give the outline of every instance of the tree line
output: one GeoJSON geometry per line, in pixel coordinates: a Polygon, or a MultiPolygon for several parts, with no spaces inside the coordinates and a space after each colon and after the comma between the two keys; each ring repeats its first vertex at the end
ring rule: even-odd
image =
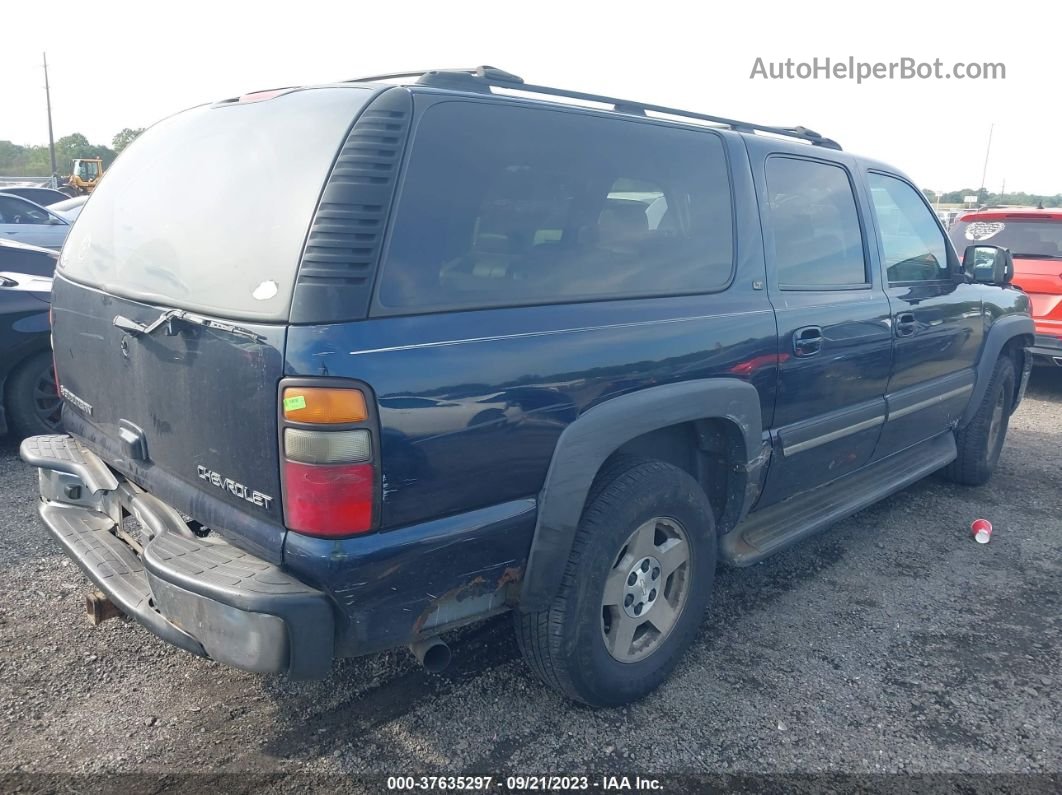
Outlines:
{"type": "MultiPolygon", "coordinates": [[[[112,138],[110,146],[92,145],[83,134],[75,133],[58,139],[55,144],[58,175],[65,176],[70,173],[72,161],[79,158],[101,158],[106,170],[121,151],[143,132],[145,128],[124,128],[112,138]]],[[[942,193],[926,189],[922,192],[932,204],[963,204],[967,196],[978,196],[977,205],[1010,205],[1062,207],[1062,192],[1051,195],[1031,194],[1023,192],[997,193],[984,189],[966,188],[942,193]]],[[[49,178],[51,174],[49,148],[45,145],[20,146],[9,141],[0,140],[0,175],[7,176],[49,178]]]]}
{"type": "Polygon", "coordinates": [[[928,201],[933,204],[964,204],[967,197],[972,196],[977,196],[976,206],[997,205],[1010,205],[1054,207],[1062,207],[1062,193],[1057,193],[1053,195],[1041,194],[1032,194],[1024,192],[1011,192],[1005,193],[993,192],[983,188],[979,189],[967,188],[959,190],[938,193],[928,189],[923,191],[928,201]]]}
{"type": "MultiPolygon", "coordinates": [[[[75,133],[55,140],[56,165],[59,176],[69,175],[73,160],[80,158],[101,158],[105,169],[111,164],[120,152],[142,132],[143,128],[125,128],[114,136],[109,146],[91,144],[83,134],[75,133]]],[[[51,164],[48,145],[19,145],[9,141],[0,140],[0,175],[6,176],[47,178],[51,176],[51,164]]]]}

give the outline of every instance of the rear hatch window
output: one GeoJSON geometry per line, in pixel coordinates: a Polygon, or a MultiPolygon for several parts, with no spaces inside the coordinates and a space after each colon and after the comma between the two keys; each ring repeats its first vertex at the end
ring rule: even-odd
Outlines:
{"type": "Polygon", "coordinates": [[[949,233],[960,256],[968,246],[980,244],[1000,246],[1009,249],[1014,257],[1034,259],[1062,259],[1062,219],[1015,218],[1004,216],[959,221],[951,229],[949,233]]]}
{"type": "Polygon", "coordinates": [[[69,278],[119,296],[236,319],[282,321],[287,318],[303,245],[325,180],[354,117],[373,94],[368,88],[329,87],[295,91],[264,101],[200,106],[159,122],[140,136],[108,171],[81,214],[64,247],[59,269],[69,278]]]}

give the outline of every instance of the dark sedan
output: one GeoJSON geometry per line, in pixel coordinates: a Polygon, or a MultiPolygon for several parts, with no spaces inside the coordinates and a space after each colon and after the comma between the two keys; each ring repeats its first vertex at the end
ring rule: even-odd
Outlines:
{"type": "Polygon", "coordinates": [[[56,390],[50,344],[49,306],[51,291],[51,278],[0,271],[0,393],[4,399],[0,403],[0,433],[13,431],[22,436],[54,432],[59,427],[61,402],[56,390]]]}
{"type": "Polygon", "coordinates": [[[11,272],[50,278],[54,273],[58,258],[57,251],[0,237],[0,272],[11,272]]]}
{"type": "Polygon", "coordinates": [[[42,206],[46,207],[69,198],[67,194],[50,188],[33,186],[12,186],[0,188],[2,192],[21,197],[42,206]]]}

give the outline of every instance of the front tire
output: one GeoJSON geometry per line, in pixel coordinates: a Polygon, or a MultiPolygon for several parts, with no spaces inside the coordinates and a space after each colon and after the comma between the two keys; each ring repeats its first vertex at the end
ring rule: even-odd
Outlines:
{"type": "Polygon", "coordinates": [[[526,660],[543,681],[573,699],[594,706],[618,706],[642,698],[662,683],[669,675],[699,629],[711,592],[716,564],[716,540],[712,510],[702,486],[686,472],[665,462],[634,460],[609,473],[610,480],[595,490],[580,522],[559,591],[548,610],[515,614],[518,643],[526,660]]]}
{"type": "Polygon", "coordinates": [[[958,457],[942,472],[947,479],[963,485],[977,486],[985,484],[990,478],[997,464],[1004,444],[1015,393],[1016,374],[1013,360],[1004,354],[997,362],[981,404],[970,423],[956,433],[958,457]]]}

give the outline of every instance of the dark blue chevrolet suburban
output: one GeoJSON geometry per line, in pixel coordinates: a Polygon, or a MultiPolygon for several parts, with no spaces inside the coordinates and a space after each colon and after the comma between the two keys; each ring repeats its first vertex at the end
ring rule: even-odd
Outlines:
{"type": "Polygon", "coordinates": [[[957,254],[916,185],[891,166],[845,153],[835,142],[804,128],[769,127],[641,103],[530,84],[494,68],[398,75],[257,93],[194,108],[155,124],[124,152],[86,207],[62,252],[53,292],[53,347],[67,433],[26,439],[21,457],[40,468],[40,518],[98,589],[88,597],[92,617],[127,614],[173,645],[247,670],[325,677],[334,659],[408,645],[431,670],[449,660],[443,632],[497,613],[512,611],[521,650],[541,679],[576,700],[606,707],[642,697],[665,679],[702,623],[718,562],[747,566],[936,471],[971,486],[989,479],[1028,376],[1033,329],[1027,296],[1011,285],[1009,251],[980,244],[957,254]],[[159,184],[170,186],[165,208],[155,198],[159,184]]]}

